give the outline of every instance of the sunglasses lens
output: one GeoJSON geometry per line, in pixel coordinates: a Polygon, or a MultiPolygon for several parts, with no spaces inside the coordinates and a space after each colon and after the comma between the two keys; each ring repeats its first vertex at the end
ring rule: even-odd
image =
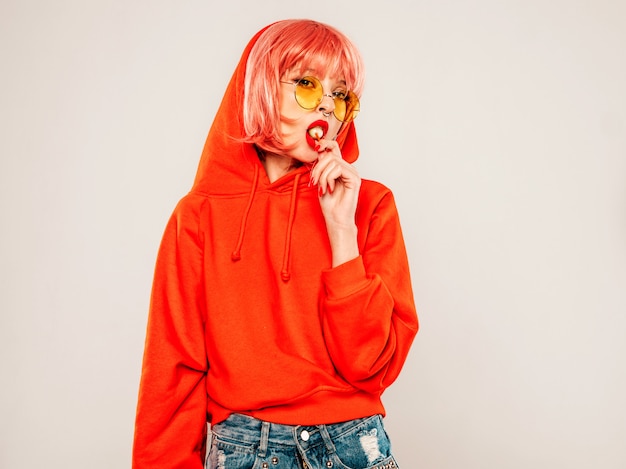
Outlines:
{"type": "Polygon", "coordinates": [[[355,118],[360,110],[360,103],[358,97],[352,91],[348,91],[344,97],[336,97],[334,101],[335,105],[334,114],[337,119],[343,122],[350,122],[355,118]]]}
{"type": "Polygon", "coordinates": [[[321,102],[323,95],[323,91],[321,83],[315,77],[305,77],[296,82],[295,93],[296,100],[301,107],[308,110],[311,110],[317,107],[321,102]]]}

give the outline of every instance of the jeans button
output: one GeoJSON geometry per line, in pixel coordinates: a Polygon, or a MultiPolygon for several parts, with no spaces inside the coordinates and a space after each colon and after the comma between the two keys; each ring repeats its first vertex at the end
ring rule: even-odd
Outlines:
{"type": "Polygon", "coordinates": [[[306,442],[307,441],[309,440],[310,436],[309,432],[307,430],[303,430],[300,435],[301,439],[306,442]]]}
{"type": "Polygon", "coordinates": [[[273,465],[277,465],[279,461],[277,457],[272,457],[272,460],[271,461],[273,465]]]}
{"type": "Polygon", "coordinates": [[[327,460],[326,465],[328,468],[332,468],[333,467],[333,463],[332,461],[328,461],[327,460]]]}

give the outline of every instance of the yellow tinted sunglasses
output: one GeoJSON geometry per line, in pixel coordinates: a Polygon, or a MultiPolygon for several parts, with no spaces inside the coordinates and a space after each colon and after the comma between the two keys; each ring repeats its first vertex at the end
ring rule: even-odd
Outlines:
{"type": "Polygon", "coordinates": [[[303,108],[307,110],[312,110],[318,107],[325,96],[331,97],[334,102],[334,107],[333,114],[340,122],[350,122],[357,116],[360,110],[360,103],[358,98],[354,92],[340,88],[332,92],[332,94],[324,94],[323,87],[319,79],[311,76],[307,76],[292,82],[280,82],[294,85],[294,95],[297,103],[303,108]]]}

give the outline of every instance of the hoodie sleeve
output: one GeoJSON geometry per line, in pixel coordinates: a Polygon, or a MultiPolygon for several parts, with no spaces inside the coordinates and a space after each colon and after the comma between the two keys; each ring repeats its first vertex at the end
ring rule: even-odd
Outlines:
{"type": "Polygon", "coordinates": [[[135,427],[133,454],[133,469],[144,469],[160,467],[194,469],[203,467],[207,426],[205,378],[208,368],[204,334],[204,297],[202,277],[202,245],[197,213],[201,204],[194,206],[187,197],[179,204],[166,227],[157,258],[150,307],[135,427]]]}
{"type": "Polygon", "coordinates": [[[371,213],[369,223],[359,223],[359,229],[368,231],[359,235],[361,256],[322,273],[322,280],[325,291],[321,307],[322,321],[326,343],[332,360],[339,374],[356,388],[372,393],[381,392],[393,382],[399,374],[418,329],[418,322],[415,309],[407,257],[397,212],[391,192],[387,190],[371,213]]]}

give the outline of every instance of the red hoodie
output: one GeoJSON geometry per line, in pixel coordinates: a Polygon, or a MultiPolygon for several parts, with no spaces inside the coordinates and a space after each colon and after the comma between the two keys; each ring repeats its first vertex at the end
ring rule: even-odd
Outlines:
{"type": "MultiPolygon", "coordinates": [[[[242,108],[245,67],[248,54],[262,30],[250,41],[230,82],[207,139],[192,190],[178,204],[166,228],[156,263],[136,421],[133,460],[133,468],[202,468],[205,451],[206,423],[218,423],[235,411],[276,423],[306,425],[338,422],[385,412],[380,399],[381,393],[397,378],[418,328],[407,259],[396,208],[390,190],[375,182],[362,180],[356,217],[360,257],[331,269],[331,249],[315,186],[309,186],[309,171],[304,165],[271,184],[253,146],[243,142],[242,108]]],[[[344,159],[353,163],[359,154],[353,122],[339,139],[344,159]]]]}

